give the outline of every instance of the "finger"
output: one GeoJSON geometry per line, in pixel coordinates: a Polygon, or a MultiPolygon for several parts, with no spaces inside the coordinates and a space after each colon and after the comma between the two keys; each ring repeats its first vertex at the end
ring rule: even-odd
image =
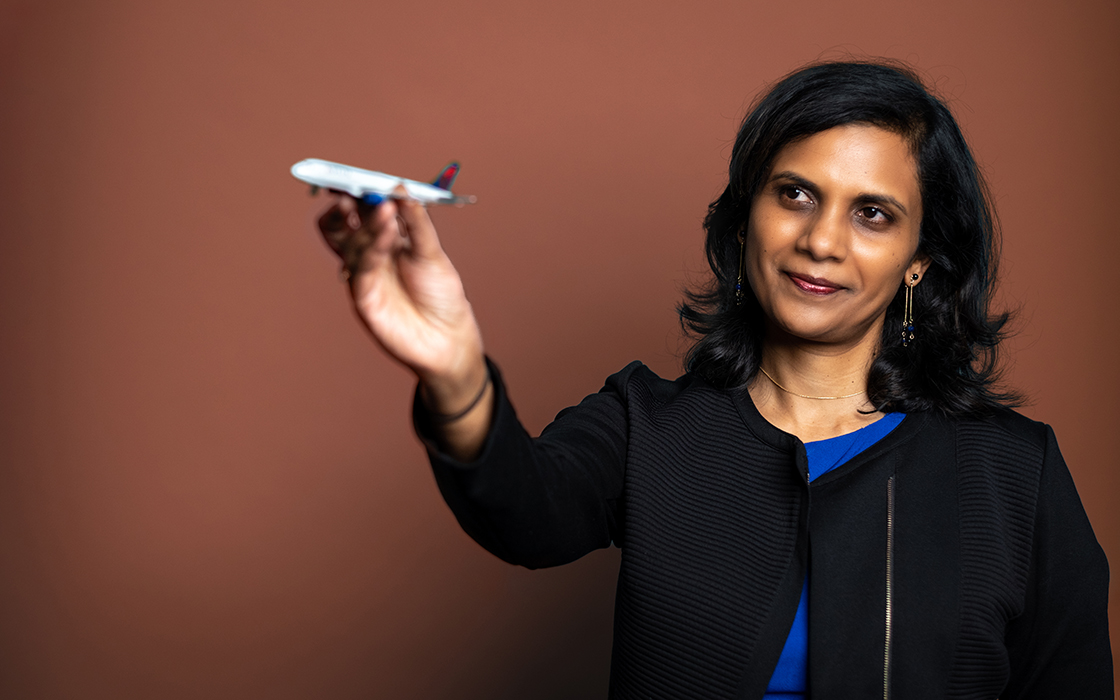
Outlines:
{"type": "Polygon", "coordinates": [[[317,224],[321,234],[335,253],[341,254],[354,232],[360,225],[360,218],[356,204],[353,199],[346,196],[342,196],[318,218],[317,224]]]}
{"type": "Polygon", "coordinates": [[[442,257],[443,253],[436,230],[425,207],[414,199],[399,199],[397,202],[399,211],[405,225],[407,234],[411,242],[413,254],[420,258],[431,258],[442,257]]]}
{"type": "Polygon", "coordinates": [[[338,231],[345,226],[345,216],[339,207],[337,202],[322,212],[317,221],[318,228],[324,235],[338,231]]]}
{"type": "Polygon", "coordinates": [[[387,200],[372,210],[369,217],[366,221],[365,228],[370,234],[370,252],[376,254],[382,254],[391,252],[399,248],[402,244],[400,228],[398,224],[398,204],[393,200],[387,200]]]}
{"type": "Polygon", "coordinates": [[[360,229],[354,232],[346,242],[342,255],[345,268],[353,274],[368,272],[381,265],[392,264],[391,260],[407,242],[401,235],[398,223],[396,204],[390,200],[374,207],[358,206],[363,209],[364,221],[360,229]]]}
{"type": "Polygon", "coordinates": [[[334,206],[327,210],[318,220],[318,227],[323,238],[328,245],[336,254],[340,254],[351,232],[346,223],[346,215],[339,211],[338,207],[334,206]]]}
{"type": "Polygon", "coordinates": [[[349,195],[342,195],[339,200],[339,206],[346,217],[345,222],[349,229],[356,230],[361,227],[362,221],[363,207],[359,202],[349,195]]]}

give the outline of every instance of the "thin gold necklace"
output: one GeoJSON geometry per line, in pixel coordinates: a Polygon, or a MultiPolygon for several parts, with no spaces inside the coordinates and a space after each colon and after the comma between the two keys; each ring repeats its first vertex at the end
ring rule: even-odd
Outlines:
{"type": "Polygon", "coordinates": [[[776,387],[785,392],[805,399],[822,400],[833,400],[850,398],[858,396],[866,392],[862,391],[842,396],[814,396],[797,393],[786,388],[771,377],[760,364],[759,369],[776,387]]]}

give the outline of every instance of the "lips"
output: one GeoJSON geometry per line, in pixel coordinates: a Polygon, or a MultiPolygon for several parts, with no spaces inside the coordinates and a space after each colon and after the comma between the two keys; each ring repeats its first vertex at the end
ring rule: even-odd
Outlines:
{"type": "Polygon", "coordinates": [[[799,274],[787,272],[787,275],[796,287],[805,292],[814,295],[826,296],[840,291],[845,288],[826,279],[799,274]]]}

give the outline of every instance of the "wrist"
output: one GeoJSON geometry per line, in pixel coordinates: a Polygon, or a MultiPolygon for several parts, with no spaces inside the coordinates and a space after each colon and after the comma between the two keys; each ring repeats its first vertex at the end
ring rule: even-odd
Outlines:
{"type": "MultiPolygon", "coordinates": [[[[480,405],[491,386],[492,378],[487,365],[482,384],[475,395],[466,405],[452,413],[446,413],[434,410],[425,402],[425,407],[428,408],[429,419],[436,425],[448,425],[466,417],[480,405]]],[[[420,396],[423,402],[424,391],[422,391],[420,396]]]]}
{"type": "Polygon", "coordinates": [[[468,362],[460,371],[420,376],[420,397],[423,405],[435,423],[449,423],[465,416],[478,406],[492,383],[489,368],[484,358],[480,354],[475,360],[468,362]]]}

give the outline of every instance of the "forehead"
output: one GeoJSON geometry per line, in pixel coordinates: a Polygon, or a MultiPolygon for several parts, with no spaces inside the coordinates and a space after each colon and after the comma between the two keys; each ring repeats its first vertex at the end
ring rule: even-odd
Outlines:
{"type": "Polygon", "coordinates": [[[821,187],[873,194],[888,194],[900,200],[908,207],[920,203],[920,190],[916,163],[907,140],[895,133],[872,125],[850,124],[825,130],[786,145],[776,156],[771,168],[772,173],[790,171],[821,187]]]}

